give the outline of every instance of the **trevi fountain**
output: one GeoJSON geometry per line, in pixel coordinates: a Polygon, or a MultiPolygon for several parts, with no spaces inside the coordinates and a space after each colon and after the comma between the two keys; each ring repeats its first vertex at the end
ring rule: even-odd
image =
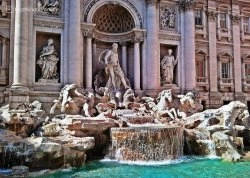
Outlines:
{"type": "MultiPolygon", "coordinates": [[[[186,169],[192,164],[201,166],[202,174],[206,173],[202,165],[210,169],[206,162],[211,158],[218,158],[211,165],[216,165],[222,158],[226,168],[236,165],[244,167],[243,163],[248,164],[243,158],[247,153],[245,148],[250,147],[250,132],[249,128],[250,120],[247,106],[239,101],[233,101],[217,109],[203,109],[200,98],[202,97],[198,91],[191,91],[184,94],[176,94],[170,89],[162,90],[154,97],[135,93],[119,64],[117,50],[118,45],[114,43],[111,49],[105,50],[100,54],[99,61],[105,66],[95,77],[95,91],[80,92],[75,84],[66,84],[58,94],[58,98],[53,101],[48,112],[44,111],[42,105],[38,100],[31,103],[22,103],[10,110],[8,105],[1,106],[0,133],[0,175],[6,177],[10,176],[23,177],[29,176],[54,177],[106,177],[110,176],[133,177],[147,177],[151,175],[150,170],[158,177],[174,177],[181,174],[187,177],[193,174],[187,170],[177,175],[177,169],[182,163],[186,169]],[[171,165],[169,169],[172,173],[164,172],[164,166],[171,165]],[[241,162],[236,164],[226,165],[231,162],[241,162]],[[97,172],[101,169],[108,169],[104,172],[97,172]],[[145,168],[139,164],[151,166],[145,168]],[[104,160],[98,163],[93,160],[104,160]]],[[[41,80],[56,79],[55,64],[58,60],[55,51],[50,53],[47,51],[54,48],[43,49],[38,65],[42,66],[42,60],[52,60],[54,62],[43,64],[41,80]]],[[[171,83],[173,77],[171,73],[176,62],[171,56],[171,50],[166,60],[173,60],[172,67],[167,65],[163,70],[168,78],[163,82],[171,83]]],[[[48,45],[54,42],[49,38],[48,45]]],[[[219,175],[211,173],[212,177],[219,175]]]]}
{"type": "Polygon", "coordinates": [[[250,5],[249,0],[0,0],[0,177],[73,178],[187,178],[228,178],[233,177],[250,178],[250,119],[249,114],[250,98],[250,5]]]}

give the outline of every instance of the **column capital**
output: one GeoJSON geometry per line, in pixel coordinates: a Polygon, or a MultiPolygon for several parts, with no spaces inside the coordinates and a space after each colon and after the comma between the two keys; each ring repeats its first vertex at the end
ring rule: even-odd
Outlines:
{"type": "Polygon", "coordinates": [[[149,5],[158,5],[156,4],[160,1],[158,0],[146,0],[146,4],[149,5]]]}
{"type": "Polygon", "coordinates": [[[100,41],[98,39],[93,39],[93,44],[96,44],[100,41]]]}
{"type": "Polygon", "coordinates": [[[118,43],[122,46],[126,46],[127,45],[127,41],[122,41],[118,43]]]}
{"type": "Polygon", "coordinates": [[[234,25],[238,25],[240,23],[240,19],[241,19],[239,15],[240,14],[231,14],[231,16],[230,17],[233,24],[234,25]]]}
{"type": "Polygon", "coordinates": [[[192,10],[193,10],[197,2],[197,0],[180,0],[178,3],[181,10],[185,11],[192,10]]]}
{"type": "Polygon", "coordinates": [[[208,10],[206,11],[208,18],[208,20],[211,21],[216,21],[217,16],[217,12],[214,10],[208,10]]]}
{"type": "Polygon", "coordinates": [[[134,32],[133,37],[131,41],[135,43],[139,43],[143,41],[144,41],[145,31],[141,30],[134,30],[133,34],[134,32]]]}
{"type": "Polygon", "coordinates": [[[84,36],[88,38],[93,38],[94,37],[95,29],[95,24],[93,24],[85,23],[81,25],[81,31],[83,35],[84,36]]]}

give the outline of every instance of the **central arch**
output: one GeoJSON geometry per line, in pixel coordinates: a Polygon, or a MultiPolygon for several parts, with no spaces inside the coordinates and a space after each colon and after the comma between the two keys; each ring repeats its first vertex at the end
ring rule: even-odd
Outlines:
{"type": "Polygon", "coordinates": [[[135,24],[135,28],[137,28],[142,29],[143,25],[143,21],[141,16],[139,12],[135,6],[134,5],[134,4],[126,0],[123,0],[118,2],[114,0],[107,1],[99,0],[92,0],[86,7],[84,11],[83,18],[84,22],[91,23],[93,23],[93,19],[94,15],[99,9],[105,6],[103,5],[113,5],[122,7],[128,11],[126,12],[129,12],[135,24]]]}
{"type": "Polygon", "coordinates": [[[93,16],[92,23],[96,24],[95,28],[99,31],[109,33],[121,33],[128,32],[134,29],[135,27],[135,23],[131,14],[123,7],[119,5],[111,4],[107,4],[105,5],[104,5],[98,9],[96,11],[93,16]]]}

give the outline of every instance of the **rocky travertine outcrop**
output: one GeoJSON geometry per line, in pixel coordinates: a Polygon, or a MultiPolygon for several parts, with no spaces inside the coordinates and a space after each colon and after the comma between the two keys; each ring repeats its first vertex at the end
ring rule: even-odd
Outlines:
{"type": "Polygon", "coordinates": [[[32,137],[24,138],[17,136],[13,132],[6,130],[0,130],[0,156],[2,161],[0,163],[0,167],[10,167],[20,165],[26,165],[32,169],[53,168],[59,168],[64,165],[77,166],[81,166],[84,162],[86,158],[86,151],[91,149],[95,146],[95,141],[93,137],[84,137],[82,138],[70,136],[62,137],[32,137]]]}
{"type": "Polygon", "coordinates": [[[247,139],[247,134],[245,135],[242,133],[249,131],[249,124],[250,120],[247,106],[239,101],[234,101],[226,105],[225,105],[218,109],[212,109],[206,110],[202,112],[194,114],[192,116],[185,118],[185,125],[184,123],[185,131],[185,136],[189,153],[192,153],[202,155],[207,155],[220,156],[226,160],[235,161],[239,160],[242,156],[242,152],[244,148],[243,140],[247,139]],[[240,132],[243,137],[238,137],[237,132],[240,132]]]}

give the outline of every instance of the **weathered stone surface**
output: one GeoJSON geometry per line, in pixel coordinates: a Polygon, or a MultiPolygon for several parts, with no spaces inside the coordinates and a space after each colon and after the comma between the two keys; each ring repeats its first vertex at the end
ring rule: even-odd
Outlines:
{"type": "Polygon", "coordinates": [[[88,135],[91,135],[105,132],[106,131],[110,128],[113,127],[118,127],[118,125],[113,119],[105,118],[103,119],[91,117],[84,117],[79,115],[73,116],[75,115],[68,115],[63,121],[62,119],[63,124],[68,124],[67,127],[67,129],[72,131],[76,131],[80,130],[88,135]]]}
{"type": "Polygon", "coordinates": [[[59,136],[60,132],[62,129],[59,124],[53,122],[51,123],[50,123],[41,127],[42,131],[43,131],[43,135],[45,136],[52,137],[59,136]]]}
{"type": "Polygon", "coordinates": [[[248,129],[250,120],[248,110],[246,105],[238,101],[234,101],[226,105],[225,105],[218,109],[209,109],[203,112],[195,114],[191,116],[186,118],[184,126],[186,127],[185,132],[186,139],[189,152],[194,153],[201,155],[206,155],[221,156],[223,159],[231,161],[237,161],[242,157],[241,153],[243,152],[245,142],[247,145],[249,142],[249,134],[248,129]],[[243,137],[237,137],[237,133],[241,136],[243,137]]]}
{"type": "Polygon", "coordinates": [[[38,169],[47,168],[58,168],[63,166],[67,164],[73,166],[81,166],[84,162],[86,158],[85,152],[88,150],[93,148],[95,144],[95,141],[93,137],[84,137],[82,138],[70,136],[48,137],[50,138],[42,137],[30,137],[24,139],[16,135],[10,131],[2,130],[0,136],[0,160],[2,160],[0,163],[0,167],[10,167],[18,165],[25,165],[31,168],[40,168],[38,169]]]}
{"type": "Polygon", "coordinates": [[[216,148],[216,152],[218,156],[221,156],[224,160],[233,161],[238,161],[242,156],[239,154],[236,146],[230,138],[230,137],[222,132],[217,132],[213,134],[212,135],[212,139],[214,140],[216,148]]]}

